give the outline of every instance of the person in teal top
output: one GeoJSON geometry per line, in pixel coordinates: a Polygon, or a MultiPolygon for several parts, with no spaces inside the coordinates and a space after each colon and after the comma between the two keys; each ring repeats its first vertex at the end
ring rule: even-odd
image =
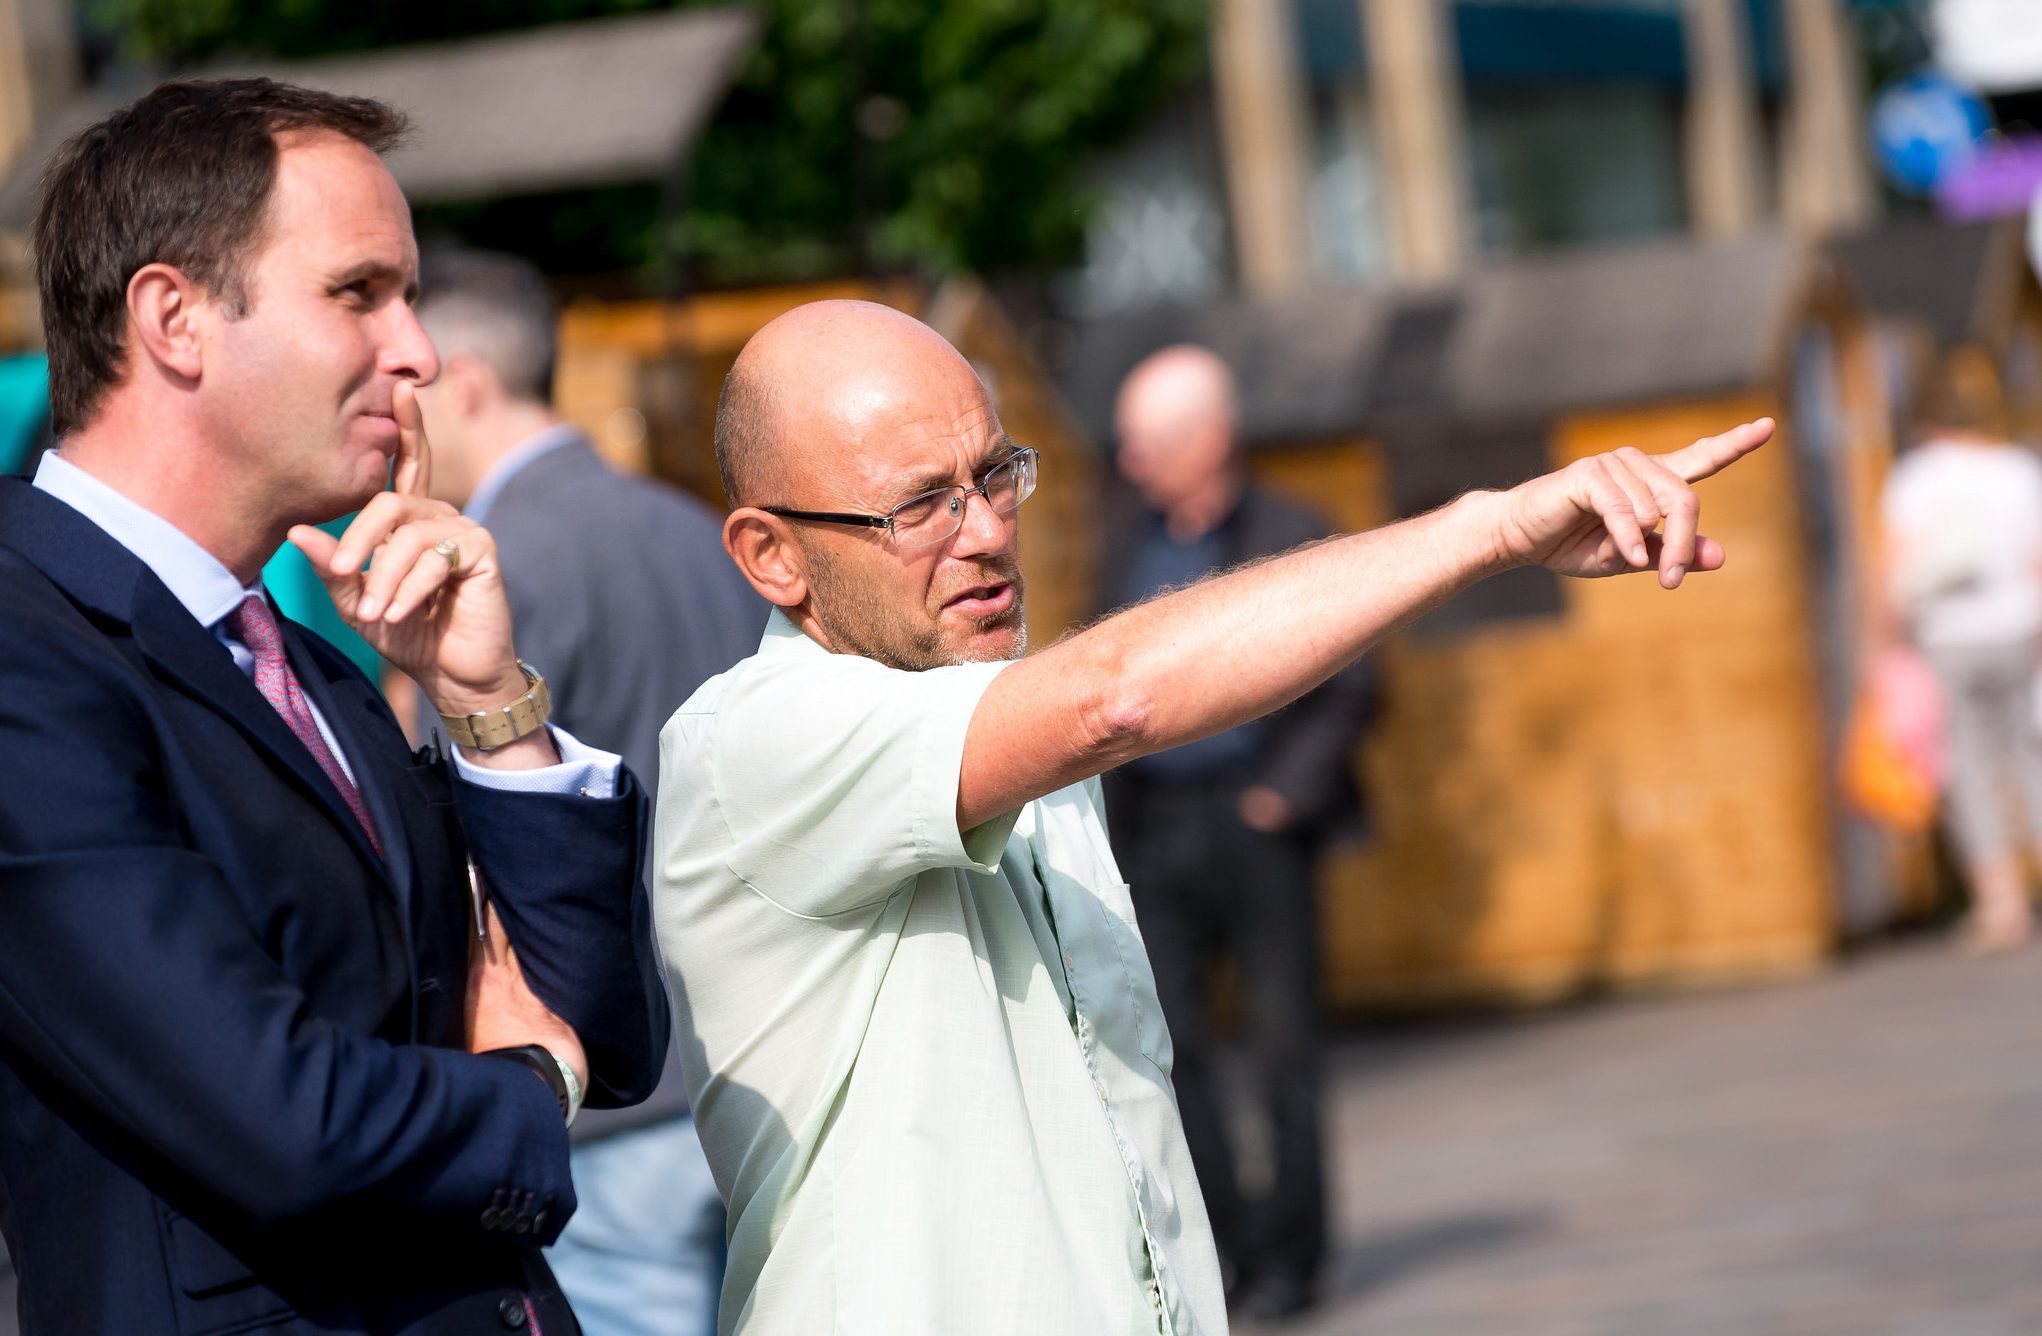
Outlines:
{"type": "MultiPolygon", "coordinates": [[[[282,613],[314,631],[355,663],[371,680],[380,684],[384,661],[340,616],[310,562],[297,548],[286,543],[263,568],[263,583],[282,613]]],[[[350,514],[318,527],[338,538],[355,516],[350,514]]]]}
{"type": "Polygon", "coordinates": [[[0,357],[0,475],[24,473],[31,461],[31,456],[44,434],[49,415],[47,359],[40,353],[0,357]]]}
{"type": "MultiPolygon", "coordinates": [[[[342,620],[309,562],[296,548],[286,545],[265,566],[262,580],[285,615],[310,628],[338,648],[374,680],[380,680],[382,659],[342,620]]],[[[26,473],[44,435],[49,417],[47,358],[42,353],[0,357],[0,474],[26,473]]],[[[351,514],[320,527],[338,537],[352,518],[351,514]]]]}

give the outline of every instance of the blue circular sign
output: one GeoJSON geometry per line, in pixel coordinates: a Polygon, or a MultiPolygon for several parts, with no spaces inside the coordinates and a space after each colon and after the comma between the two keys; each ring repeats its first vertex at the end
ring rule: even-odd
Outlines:
{"type": "Polygon", "coordinates": [[[1991,127],[1991,114],[1983,101],[1968,89],[1936,71],[1920,71],[1889,84],[1876,99],[1871,112],[1871,132],[1883,170],[1895,186],[1910,193],[1927,194],[1953,170],[1972,160],[1978,139],[1991,127]]]}

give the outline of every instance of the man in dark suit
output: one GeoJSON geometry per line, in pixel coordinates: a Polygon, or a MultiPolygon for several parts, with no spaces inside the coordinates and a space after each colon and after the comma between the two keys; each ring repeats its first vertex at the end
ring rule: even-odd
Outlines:
{"type": "MultiPolygon", "coordinates": [[[[513,256],[457,251],[428,255],[419,317],[443,358],[442,376],[419,396],[435,449],[434,491],[494,534],[521,646],[549,666],[556,720],[593,745],[617,750],[644,784],[657,785],[660,730],[701,683],[755,651],[767,611],[722,549],[720,515],[685,493],[650,479],[626,477],[605,464],[582,432],[558,419],[551,402],[558,313],[539,273],[513,256]]],[[[639,1107],[583,1119],[575,1125],[573,1166],[580,1207],[548,1258],[590,1336],[714,1336],[724,1261],[724,1209],[698,1139],[677,1062],[671,1059],[657,1092],[639,1107]]]]}
{"type": "MultiPolygon", "coordinates": [[[[1318,968],[1314,864],[1327,835],[1356,828],[1360,813],[1352,757],[1376,694],[1364,659],[1284,710],[1192,744],[1138,759],[1108,777],[1107,792],[1116,855],[1130,884],[1176,1053],[1175,1083],[1187,1139],[1237,1305],[1252,1316],[1285,1317],[1308,1306],[1325,1239],[1316,999],[1318,968]],[[1252,1201],[1244,1194],[1217,1082],[1205,987],[1212,960],[1224,954],[1234,958],[1257,1094],[1274,1134],[1274,1174],[1267,1191],[1252,1201]]],[[[1129,486],[1110,499],[1103,547],[1101,608],[1117,607],[1328,535],[1323,520],[1248,481],[1235,447],[1235,387],[1227,366],[1206,349],[1180,345],[1155,354],[1129,374],[1117,400],[1118,469],[1129,486]]]]}
{"type": "Polygon", "coordinates": [[[411,310],[417,262],[406,203],[378,156],[402,133],[402,118],[378,103],[250,80],[166,85],[69,141],[48,169],[34,234],[58,445],[30,483],[0,482],[0,1213],[28,1333],[574,1332],[575,1322],[539,1254],[573,1211],[566,1126],[580,1102],[627,1104],[651,1089],[668,1026],[637,868],[645,801],[618,761],[548,727],[543,679],[519,662],[491,536],[424,492],[430,467],[413,392],[439,365],[411,310]],[[286,535],[316,564],[347,621],[420,682],[459,748],[451,758],[412,753],[372,684],[320,639],[277,616],[257,573],[286,535]],[[311,526],[359,507],[362,513],[339,540],[311,526]]]}

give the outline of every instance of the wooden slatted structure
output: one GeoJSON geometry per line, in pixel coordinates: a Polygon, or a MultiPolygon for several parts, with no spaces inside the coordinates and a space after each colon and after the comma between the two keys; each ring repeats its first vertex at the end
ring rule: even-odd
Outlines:
{"type": "Polygon", "coordinates": [[[1731,566],[1669,595],[1649,580],[1567,583],[1519,572],[1437,611],[1380,650],[1388,709],[1358,758],[1373,798],[1373,839],[1332,855],[1324,869],[1325,989],[1336,1008],[1409,1007],[1480,1000],[1543,1001],[1612,987],[1677,986],[1778,977],[1820,966],[1838,938],[1839,819],[1830,790],[1836,717],[1827,665],[1849,661],[1849,631],[1827,612],[1863,575],[1854,535],[1864,487],[1855,419],[1880,414],[1859,320],[1818,255],[1777,235],[1717,244],[1655,243],[1494,269],[1449,288],[1393,296],[1326,292],[1296,301],[1146,313],[1084,330],[1066,382],[1082,422],[1103,440],[1117,379],[1146,351],[1184,338],[1213,345],[1243,376],[1243,439],[1257,474],[1353,528],[1427,509],[1472,486],[1498,486],[1623,443],[1658,452],[1762,413],[1788,420],[1781,440],[1703,490],[1707,526],[1733,553],[1731,566]],[[1809,461],[1788,409],[1812,382],[1844,420],[1822,436],[1823,459],[1809,461]]]}

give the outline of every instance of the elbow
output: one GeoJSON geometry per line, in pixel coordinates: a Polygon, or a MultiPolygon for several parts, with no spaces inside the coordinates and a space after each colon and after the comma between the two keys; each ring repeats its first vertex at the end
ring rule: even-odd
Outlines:
{"type": "Polygon", "coordinates": [[[1158,749],[1156,702],[1149,693],[1127,683],[1124,678],[1108,677],[1098,692],[1094,692],[1081,714],[1084,747],[1101,772],[1158,749]]]}

